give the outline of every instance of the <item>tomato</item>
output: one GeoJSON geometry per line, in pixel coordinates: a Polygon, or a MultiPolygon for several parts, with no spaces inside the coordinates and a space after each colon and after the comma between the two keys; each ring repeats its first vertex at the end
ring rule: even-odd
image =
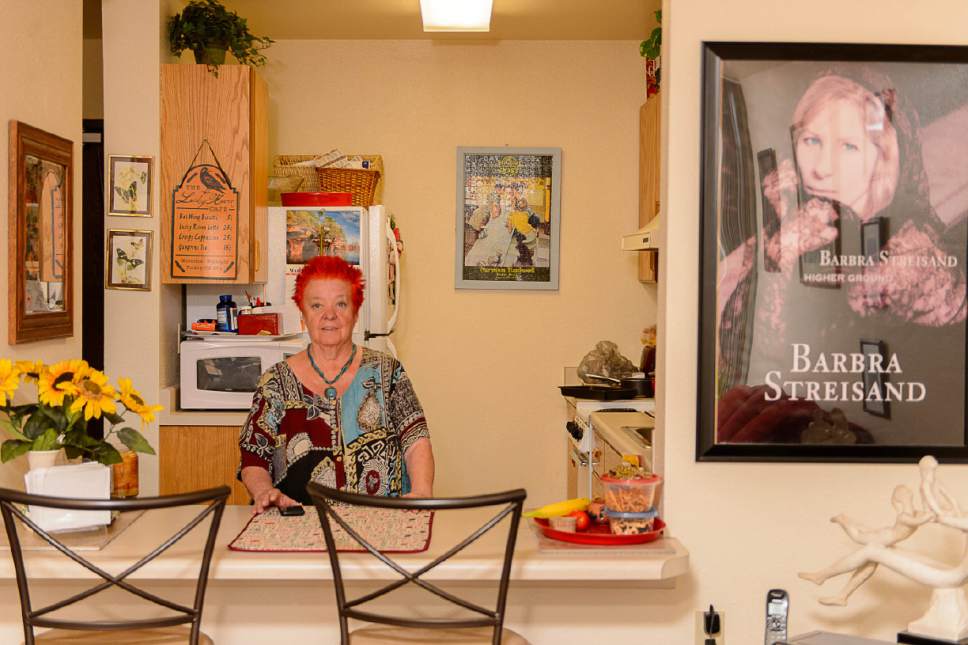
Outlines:
{"type": "Polygon", "coordinates": [[[582,531],[587,530],[591,522],[589,515],[584,511],[574,511],[567,516],[576,518],[576,531],[582,531]]]}

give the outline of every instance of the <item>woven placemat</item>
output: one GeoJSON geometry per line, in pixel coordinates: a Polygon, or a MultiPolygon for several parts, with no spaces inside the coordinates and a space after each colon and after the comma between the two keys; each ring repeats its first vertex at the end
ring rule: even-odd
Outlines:
{"type": "MultiPolygon", "coordinates": [[[[381,552],[392,553],[418,553],[427,550],[430,543],[434,513],[430,511],[405,510],[357,507],[345,507],[338,509],[339,515],[358,533],[381,552]]],[[[325,540],[316,509],[307,505],[305,515],[282,517],[276,507],[252,517],[239,534],[229,543],[228,548],[237,551],[264,552],[326,552],[325,540]]],[[[362,547],[331,519],[338,552],[367,552],[362,547]]]]}

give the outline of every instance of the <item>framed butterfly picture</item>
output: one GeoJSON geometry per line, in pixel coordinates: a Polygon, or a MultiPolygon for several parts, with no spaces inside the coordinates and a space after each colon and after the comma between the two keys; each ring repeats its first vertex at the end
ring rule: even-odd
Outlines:
{"type": "Polygon", "coordinates": [[[151,176],[152,156],[109,155],[108,211],[110,215],[151,217],[151,176]]]}
{"type": "Polygon", "coordinates": [[[107,233],[106,288],[151,291],[152,231],[144,230],[109,229],[107,233]]]}

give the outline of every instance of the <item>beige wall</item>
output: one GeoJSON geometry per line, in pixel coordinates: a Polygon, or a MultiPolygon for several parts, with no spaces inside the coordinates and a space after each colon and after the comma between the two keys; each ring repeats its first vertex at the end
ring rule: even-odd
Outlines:
{"type": "MultiPolygon", "coordinates": [[[[134,154],[154,156],[153,175],[158,177],[159,131],[159,64],[168,62],[167,41],[164,35],[166,20],[181,5],[175,0],[102,0],[103,90],[105,158],[112,154],[134,154]]],[[[137,229],[153,231],[154,258],[152,264],[151,291],[105,290],[105,369],[113,378],[128,377],[150,402],[157,402],[165,380],[165,371],[175,358],[176,322],[165,327],[178,314],[180,293],[177,288],[160,284],[158,255],[160,242],[159,187],[155,181],[152,190],[152,218],[105,216],[105,229],[137,229]]],[[[158,493],[158,459],[142,454],[139,459],[142,494],[158,493]]],[[[159,444],[157,425],[152,423],[144,435],[157,450],[159,444]]]]}
{"type": "MultiPolygon", "coordinates": [[[[5,303],[0,318],[0,358],[54,361],[81,356],[81,315],[83,304],[81,298],[81,170],[82,50],[81,1],[41,0],[26,2],[19,0],[0,0],[0,60],[0,140],[0,153],[5,161],[8,157],[8,128],[10,120],[18,120],[68,139],[74,143],[73,204],[74,266],[74,335],[69,338],[14,345],[8,345],[8,264],[8,177],[6,160],[0,173],[0,206],[3,210],[0,228],[0,247],[4,259],[0,264],[0,299],[5,303]]],[[[22,474],[25,469],[24,459],[0,466],[0,485],[22,487],[22,474]]]]}
{"type": "MultiPolygon", "coordinates": [[[[663,62],[665,184],[662,203],[668,205],[666,244],[671,250],[663,256],[659,312],[659,369],[664,386],[660,392],[659,420],[666,432],[666,509],[670,527],[692,553],[692,575],[675,594],[675,605],[696,608],[712,602],[727,612],[727,642],[733,645],[762,642],[765,593],[771,587],[785,587],[791,594],[791,633],[821,628],[894,640],[894,634],[926,609],[929,593],[887,570],[881,571],[851,599],[849,609],[819,606],[816,597],[833,593],[845,580],[833,579],[821,590],[797,578],[795,571],[825,566],[855,547],[828,519],[841,511],[876,526],[889,525],[894,519],[888,500],[894,484],[917,484],[917,471],[913,465],[695,463],[695,446],[698,258],[700,78],[700,42],[709,40],[968,44],[963,27],[968,21],[968,6],[957,0],[913,4],[896,0],[818,1],[805,10],[793,11],[784,0],[737,0],[728,4],[711,0],[676,0],[664,3],[667,53],[663,62]]],[[[911,547],[954,562],[960,555],[961,543],[932,528],[908,542],[911,547]]],[[[968,467],[951,465],[940,468],[941,479],[968,502],[968,467]]],[[[657,630],[654,642],[692,643],[691,615],[684,615],[669,626],[665,641],[657,630]]]]}
{"type": "Polygon", "coordinates": [[[397,218],[406,244],[403,259],[403,309],[395,342],[427,413],[437,457],[438,492],[453,495],[525,485],[534,504],[556,501],[564,495],[565,438],[563,401],[558,392],[564,366],[574,366],[599,339],[612,339],[637,362],[641,328],[655,321],[655,290],[637,283],[635,257],[619,250],[619,236],[637,227],[637,117],[645,92],[636,42],[517,41],[465,44],[418,41],[286,41],[273,44],[265,73],[270,93],[270,145],[272,153],[321,153],[337,147],[347,152],[383,154],[386,171],[385,202],[397,218]],[[556,292],[459,291],[454,288],[456,147],[461,146],[556,146],[562,149],[560,289],[556,292]]]}

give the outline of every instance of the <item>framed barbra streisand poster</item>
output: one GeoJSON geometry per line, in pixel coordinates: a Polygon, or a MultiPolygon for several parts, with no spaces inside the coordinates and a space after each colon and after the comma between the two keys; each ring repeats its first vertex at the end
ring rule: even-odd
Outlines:
{"type": "Polygon", "coordinates": [[[479,148],[459,147],[457,153],[457,189],[455,281],[456,288],[558,290],[560,231],[560,178],[561,148],[479,148]]]}
{"type": "Polygon", "coordinates": [[[968,48],[952,47],[824,44],[705,43],[702,147],[700,360],[697,459],[887,461],[916,460],[927,452],[952,460],[968,461],[966,434],[966,243],[968,239],[968,48]]]}

